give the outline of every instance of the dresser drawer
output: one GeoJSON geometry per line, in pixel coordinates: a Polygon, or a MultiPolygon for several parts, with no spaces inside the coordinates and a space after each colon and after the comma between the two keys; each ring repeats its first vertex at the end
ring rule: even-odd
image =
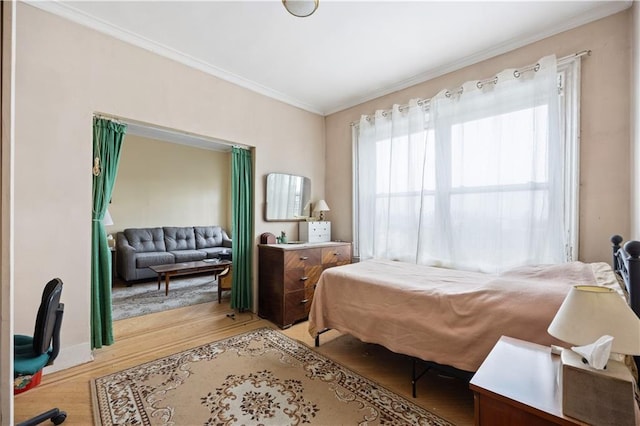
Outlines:
{"type": "Polygon", "coordinates": [[[351,263],[351,248],[350,244],[332,247],[328,247],[322,248],[322,262],[323,266],[334,266],[351,263]]]}
{"type": "Polygon", "coordinates": [[[293,323],[307,318],[310,310],[314,292],[313,286],[312,286],[305,289],[289,293],[285,295],[285,307],[284,320],[283,322],[285,326],[293,324],[293,323]]]}
{"type": "Polygon", "coordinates": [[[319,265],[321,264],[321,259],[322,253],[320,249],[308,249],[304,250],[300,250],[290,251],[285,252],[284,257],[284,269],[297,268],[303,268],[308,266],[319,265]]]}
{"type": "Polygon", "coordinates": [[[347,242],[334,243],[330,242],[309,244],[302,246],[296,246],[281,244],[259,244],[259,278],[258,301],[258,315],[283,328],[308,318],[315,288],[323,270],[335,266],[351,263],[351,244],[347,242]]]}
{"type": "Polygon", "coordinates": [[[311,286],[312,287],[318,282],[322,269],[321,264],[304,268],[297,268],[285,270],[284,277],[284,292],[287,293],[294,291],[298,291],[311,286]]]}

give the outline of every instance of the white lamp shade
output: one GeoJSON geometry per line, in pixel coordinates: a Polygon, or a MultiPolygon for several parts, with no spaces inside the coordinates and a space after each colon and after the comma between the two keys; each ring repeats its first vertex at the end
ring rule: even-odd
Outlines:
{"type": "Polygon", "coordinates": [[[330,209],[326,202],[322,199],[323,200],[319,200],[314,207],[314,212],[330,211],[330,209]]]}
{"type": "Polygon", "coordinates": [[[549,334],[561,340],[571,344],[580,346],[594,343],[600,336],[609,335],[614,337],[611,349],[615,353],[631,355],[640,355],[640,320],[618,292],[607,287],[591,286],[574,286],[570,291],[563,302],[548,329],[549,334]]]}
{"type": "Polygon", "coordinates": [[[105,213],[105,215],[102,221],[104,226],[110,226],[114,224],[114,223],[108,209],[107,209],[105,213]]]}

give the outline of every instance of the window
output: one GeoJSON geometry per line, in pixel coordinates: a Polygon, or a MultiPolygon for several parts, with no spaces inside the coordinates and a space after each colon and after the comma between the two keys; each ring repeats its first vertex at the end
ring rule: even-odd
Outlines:
{"type": "Polygon", "coordinates": [[[443,93],[425,103],[416,102],[365,118],[354,129],[354,253],[362,258],[378,257],[492,272],[527,263],[557,263],[577,257],[577,120],[579,59],[556,67],[554,57],[541,58],[541,72],[531,71],[523,79],[511,78],[505,72],[498,75],[498,83],[482,90],[465,85],[458,97],[443,93]]]}

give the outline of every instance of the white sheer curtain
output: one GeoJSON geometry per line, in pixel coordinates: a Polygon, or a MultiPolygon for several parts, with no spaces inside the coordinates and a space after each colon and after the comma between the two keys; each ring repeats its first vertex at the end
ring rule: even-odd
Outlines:
{"type": "Polygon", "coordinates": [[[374,257],[395,258],[415,262],[419,247],[420,212],[422,202],[423,178],[425,171],[425,163],[428,159],[425,141],[425,114],[423,108],[413,99],[407,108],[402,110],[395,104],[390,112],[377,111],[374,119],[362,118],[360,122],[360,135],[358,139],[358,210],[360,214],[358,219],[359,253],[361,259],[374,257]]]}
{"type": "Polygon", "coordinates": [[[389,112],[377,112],[373,119],[361,118],[357,142],[357,215],[359,252],[362,259],[378,257],[467,269],[495,272],[520,264],[565,262],[564,197],[564,147],[560,136],[556,60],[551,56],[541,59],[534,70],[524,71],[506,70],[497,75],[497,80],[483,83],[467,82],[456,92],[444,91],[429,101],[426,111],[413,100],[405,110],[396,106],[389,112]]]}

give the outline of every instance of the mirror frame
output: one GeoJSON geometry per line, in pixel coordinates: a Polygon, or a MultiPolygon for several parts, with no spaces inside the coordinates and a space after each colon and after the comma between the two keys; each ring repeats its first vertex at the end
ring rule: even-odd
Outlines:
{"type": "Polygon", "coordinates": [[[265,196],[264,219],[268,222],[281,222],[304,221],[309,214],[308,210],[311,197],[311,182],[309,178],[297,175],[282,173],[268,173],[265,178],[265,196]],[[277,189],[275,185],[279,183],[286,185],[280,189],[280,192],[291,192],[291,197],[300,197],[299,205],[297,210],[292,212],[287,211],[285,215],[277,215],[275,210],[270,211],[270,206],[274,205],[274,199],[277,189]],[[296,179],[299,183],[294,183],[293,192],[286,184],[292,179],[296,179]],[[296,194],[296,190],[301,190],[300,194],[296,194]],[[282,181],[277,183],[276,179],[282,181]]]}

